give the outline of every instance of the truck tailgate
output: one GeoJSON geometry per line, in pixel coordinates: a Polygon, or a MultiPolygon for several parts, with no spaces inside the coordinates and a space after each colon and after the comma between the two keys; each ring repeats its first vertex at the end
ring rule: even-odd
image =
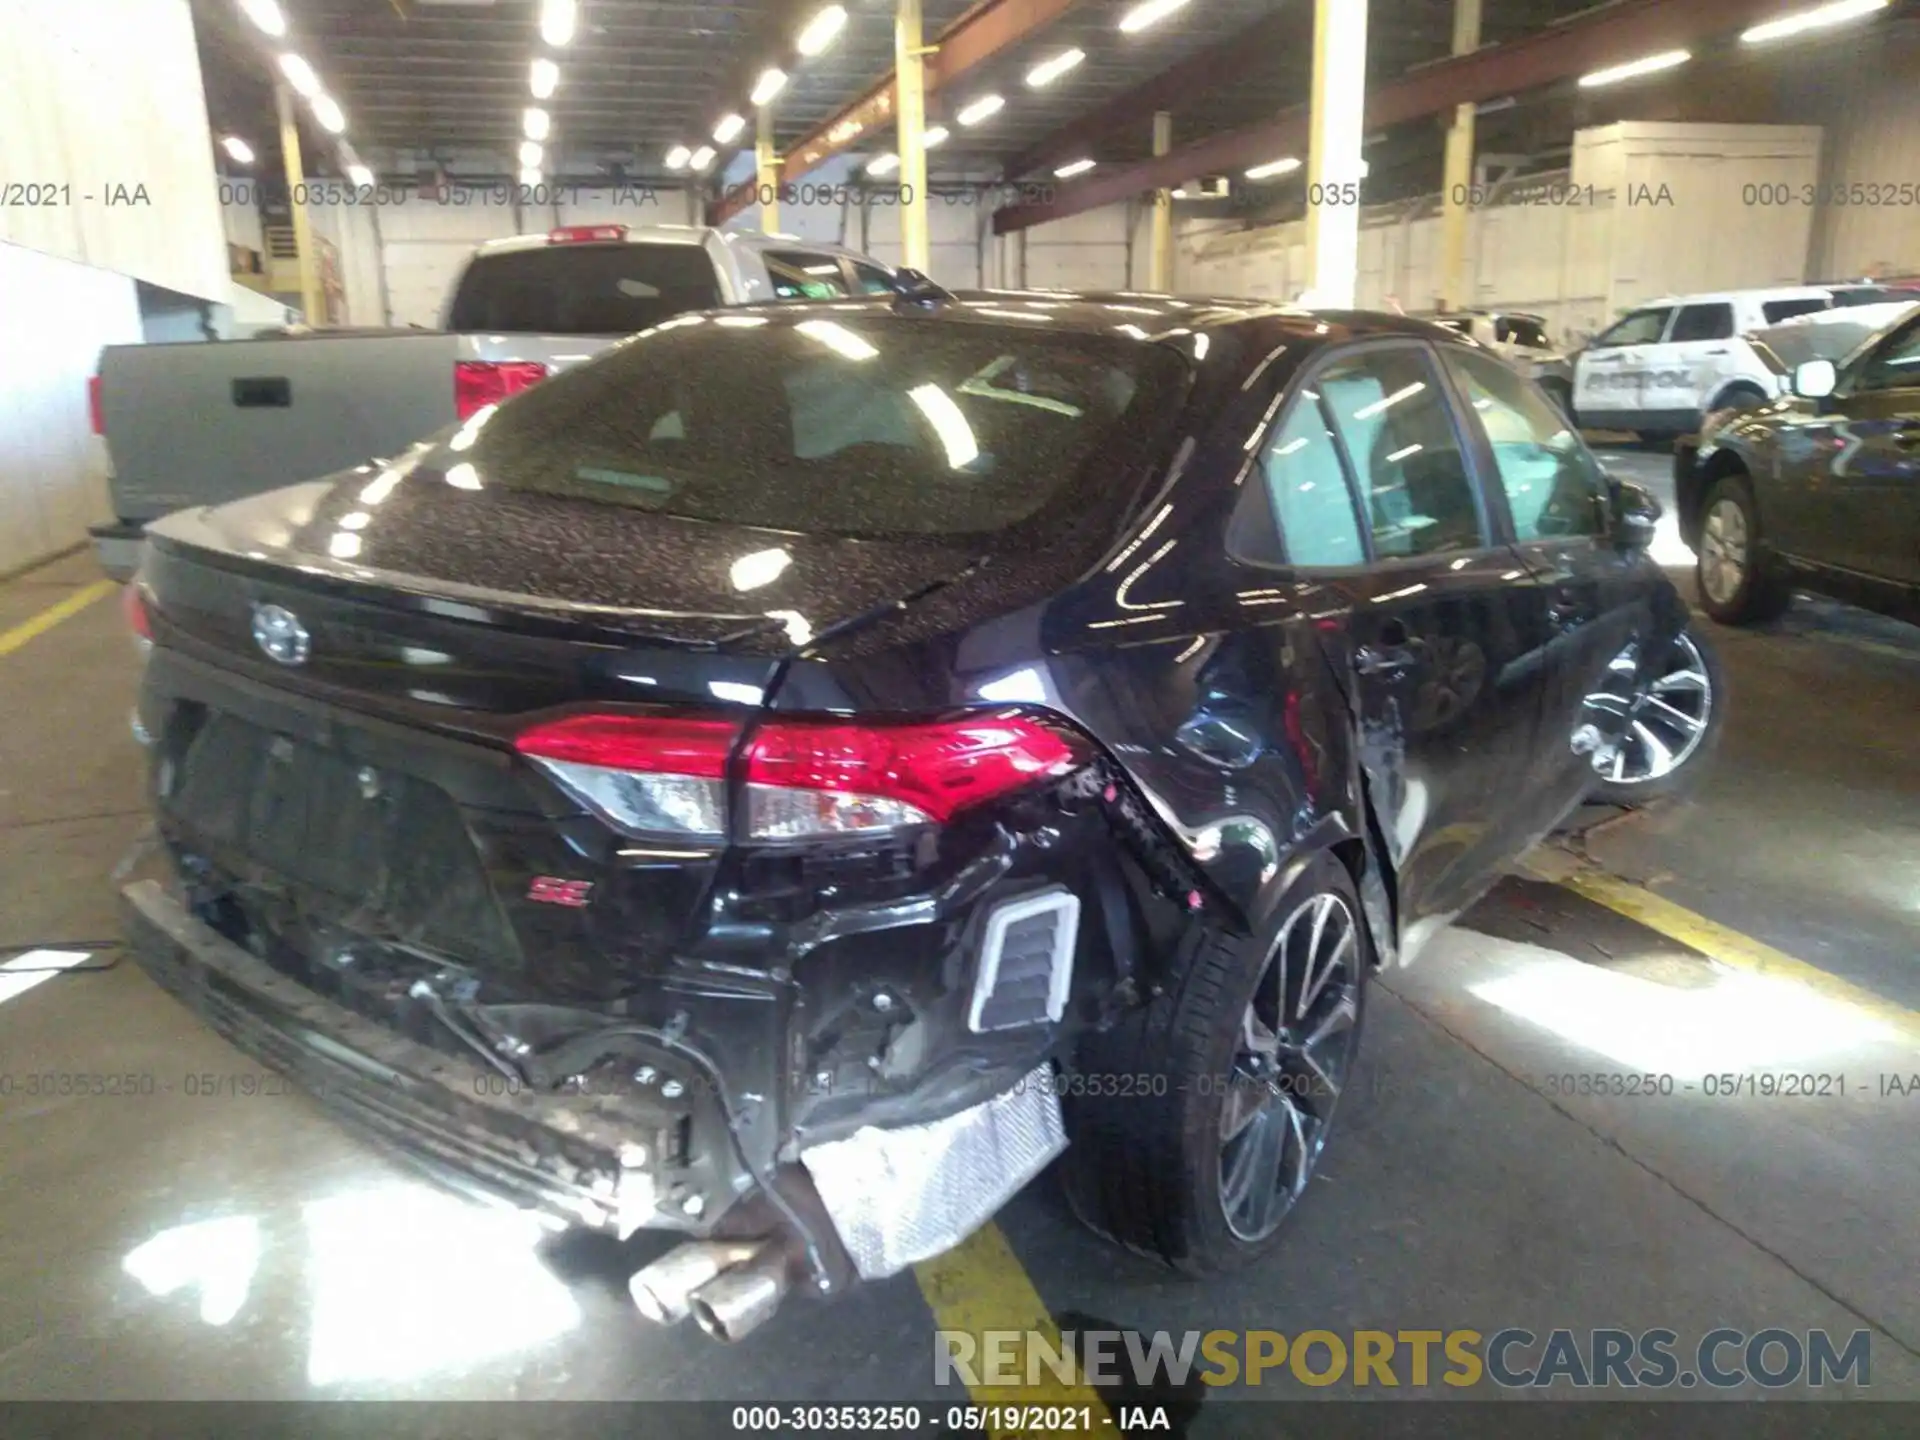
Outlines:
{"type": "Polygon", "coordinates": [[[114,465],[114,513],[123,520],[143,521],[185,506],[216,503],[334,472],[376,456],[390,456],[454,420],[454,364],[460,341],[450,334],[397,332],[390,335],[310,336],[243,341],[115,346],[101,353],[101,386],[105,434],[114,465]]]}

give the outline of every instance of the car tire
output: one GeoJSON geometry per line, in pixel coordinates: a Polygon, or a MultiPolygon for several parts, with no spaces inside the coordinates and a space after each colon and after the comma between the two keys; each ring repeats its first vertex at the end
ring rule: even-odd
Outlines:
{"type": "MultiPolygon", "coordinates": [[[[1611,691],[1605,684],[1587,700],[1589,716],[1603,708],[1626,712],[1628,721],[1623,739],[1616,748],[1593,759],[1597,778],[1587,797],[1590,801],[1632,808],[1689,793],[1709,770],[1724,727],[1729,691],[1717,650],[1701,627],[1692,624],[1676,639],[1652,684],[1639,696],[1611,691]]],[[[1608,675],[1633,675],[1637,670],[1637,647],[1630,646],[1614,663],[1608,675]]]]}
{"type": "Polygon", "coordinates": [[[1718,397],[1718,403],[1709,406],[1700,419],[1704,422],[1706,414],[1724,410],[1745,410],[1768,404],[1768,397],[1759,387],[1748,384],[1735,384],[1718,397]]]}
{"type": "Polygon", "coordinates": [[[1701,605],[1713,619],[1729,626],[1777,618],[1790,604],[1791,587],[1767,553],[1760,514],[1750,483],[1744,474],[1725,475],[1712,485],[1702,503],[1696,565],[1696,585],[1701,605]]]}
{"type": "Polygon", "coordinates": [[[1066,1194],[1077,1216],[1096,1233],[1191,1276],[1206,1276],[1244,1264],[1272,1248],[1311,1179],[1331,1130],[1341,1092],[1351,1084],[1374,952],[1352,875],[1336,857],[1313,856],[1274,908],[1271,921],[1250,938],[1190,940],[1150,999],[1111,1028],[1084,1038],[1073,1071],[1061,1077],[1070,1143],[1063,1165],[1066,1194]],[[1269,1023],[1298,1007],[1306,986],[1307,1012],[1292,1023],[1269,1023]]]}

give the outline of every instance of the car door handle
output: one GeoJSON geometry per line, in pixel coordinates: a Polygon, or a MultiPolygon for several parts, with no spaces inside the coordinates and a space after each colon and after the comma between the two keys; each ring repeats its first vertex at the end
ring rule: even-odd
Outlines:
{"type": "Polygon", "coordinates": [[[1895,430],[1893,434],[1894,443],[1901,448],[1906,449],[1920,448],[1920,425],[1906,425],[1895,430]]]}
{"type": "Polygon", "coordinates": [[[1363,645],[1355,651],[1355,663],[1358,673],[1367,676],[1384,676],[1402,673],[1412,668],[1416,662],[1416,657],[1410,648],[1401,646],[1379,646],[1363,645]]]}
{"type": "Polygon", "coordinates": [[[1724,347],[1718,347],[1702,352],[1706,355],[1711,356],[1724,356],[1730,352],[1724,347]]]}

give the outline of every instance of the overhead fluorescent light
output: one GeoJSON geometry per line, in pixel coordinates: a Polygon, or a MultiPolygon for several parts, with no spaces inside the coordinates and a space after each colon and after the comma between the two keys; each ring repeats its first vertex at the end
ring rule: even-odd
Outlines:
{"type": "Polygon", "coordinates": [[[980,98],[959,111],[957,117],[958,122],[964,126],[972,126],[981,123],[1004,107],[1004,98],[997,94],[992,94],[980,98]]]}
{"type": "Polygon", "coordinates": [[[866,173],[870,175],[881,176],[892,173],[898,169],[900,162],[898,154],[889,153],[877,157],[866,166],[866,173]]]}
{"type": "Polygon", "coordinates": [[[543,181],[543,172],[537,167],[522,167],[518,174],[519,184],[523,186],[539,186],[543,181]]]}
{"type": "Polygon", "coordinates": [[[239,0],[240,7],[254,25],[268,35],[277,38],[283,36],[286,31],[285,18],[276,0],[239,0]]]}
{"type": "Polygon", "coordinates": [[[543,164],[544,152],[542,145],[537,142],[529,140],[522,142],[518,150],[518,158],[523,167],[537,168],[543,164]]]}
{"type": "Polygon", "coordinates": [[[1838,2],[1824,5],[1752,27],[1742,33],[1740,38],[1744,43],[1759,44],[1792,37],[1811,31],[1841,24],[1886,8],[1890,0],[1838,0],[1838,2]]]}
{"type": "Polygon", "coordinates": [[[847,10],[839,4],[832,4],[818,12],[801,31],[796,40],[796,47],[801,55],[810,57],[819,55],[831,45],[847,22],[847,10]]]}
{"type": "Polygon", "coordinates": [[[750,94],[750,103],[757,107],[766,105],[783,89],[788,79],[787,73],[776,67],[771,67],[761,73],[750,94]]]}
{"type": "Polygon", "coordinates": [[[311,104],[315,117],[324,128],[331,133],[338,134],[344,131],[346,122],[338,103],[331,97],[323,93],[312,97],[311,104]]]}
{"type": "Polygon", "coordinates": [[[1595,88],[1678,67],[1691,59],[1690,51],[1674,50],[1661,53],[1632,62],[1594,72],[1581,77],[1578,83],[1581,88],[1595,88]]]}
{"type": "Polygon", "coordinates": [[[961,469],[977,460],[981,452],[975,435],[964,414],[950,395],[938,384],[926,383],[910,389],[907,394],[934,429],[944,448],[950,468],[961,469]]]}
{"type": "Polygon", "coordinates": [[[363,189],[369,189],[375,187],[376,179],[373,171],[364,164],[356,164],[348,166],[347,176],[354,186],[363,189]]]}
{"type": "Polygon", "coordinates": [[[562,47],[569,44],[574,35],[578,16],[577,0],[543,0],[539,23],[541,36],[546,43],[555,47],[562,47]]]}
{"type": "Polygon", "coordinates": [[[1118,28],[1127,33],[1134,33],[1152,26],[1184,6],[1189,0],[1144,0],[1124,15],[1119,22],[1118,28]]]}
{"type": "Polygon", "coordinates": [[[540,57],[533,60],[530,67],[530,90],[535,99],[547,99],[555,93],[559,79],[559,68],[554,61],[545,57],[540,57]]]}
{"type": "Polygon", "coordinates": [[[688,146],[682,145],[676,145],[667,152],[664,163],[667,169],[677,171],[685,168],[689,165],[691,158],[691,152],[688,146]]]}
{"type": "Polygon", "coordinates": [[[1056,178],[1069,178],[1086,172],[1094,168],[1097,162],[1091,158],[1083,158],[1057,168],[1053,172],[1056,178]]]}
{"type": "Polygon", "coordinates": [[[713,140],[718,144],[728,144],[741,132],[745,124],[745,118],[735,112],[724,117],[715,127],[712,133],[713,140]]]}
{"type": "Polygon", "coordinates": [[[548,137],[550,130],[550,117],[547,111],[538,107],[528,107],[523,113],[523,133],[528,140],[543,141],[548,137]]]}
{"type": "Polygon", "coordinates": [[[923,131],[922,142],[923,149],[932,149],[945,142],[949,137],[950,133],[946,127],[937,125],[923,131]]]}
{"type": "Polygon", "coordinates": [[[1085,52],[1077,48],[1071,48],[1032,68],[1026,75],[1026,85],[1035,88],[1044,87],[1080,64],[1085,58],[1085,52]]]}
{"type": "Polygon", "coordinates": [[[696,172],[704,172],[713,161],[716,153],[713,147],[703,145],[694,151],[690,158],[689,163],[691,169],[696,172]]]}
{"type": "Polygon", "coordinates": [[[1260,180],[1290,173],[1299,169],[1302,163],[1298,158],[1287,157],[1251,168],[1245,172],[1245,177],[1254,180],[1260,180]]]}
{"type": "Polygon", "coordinates": [[[877,357],[878,350],[862,337],[834,321],[810,320],[795,325],[795,330],[815,340],[849,359],[865,360],[877,357]]]}
{"type": "Polygon", "coordinates": [[[222,138],[220,144],[227,154],[236,162],[243,165],[253,164],[256,155],[251,147],[241,138],[231,135],[222,138]]]}
{"type": "Polygon", "coordinates": [[[290,84],[302,95],[311,98],[322,90],[319,78],[309,63],[298,54],[286,53],[279,57],[279,67],[290,84]]]}

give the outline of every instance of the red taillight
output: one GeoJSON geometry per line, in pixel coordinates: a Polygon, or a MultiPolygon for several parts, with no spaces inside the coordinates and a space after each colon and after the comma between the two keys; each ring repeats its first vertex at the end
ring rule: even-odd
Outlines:
{"type": "Polygon", "coordinates": [[[727,760],[739,735],[739,725],[722,719],[624,716],[586,714],[537,725],[515,737],[515,746],[521,753],[537,758],[647,774],[670,774],[702,779],[723,779],[727,760]]]}
{"type": "MultiPolygon", "coordinates": [[[[748,833],[762,840],[882,832],[906,825],[944,823],[971,806],[1079,766],[1087,751],[1059,728],[1018,713],[982,713],[934,722],[867,724],[834,720],[774,720],[759,726],[744,755],[748,833]]],[[[624,830],[719,837],[725,833],[725,771],[740,731],[733,722],[706,717],[583,715],[538,725],[515,738],[518,751],[540,761],[563,784],[624,830]]]]}
{"type": "Polygon", "coordinates": [[[97,373],[88,380],[88,401],[91,430],[96,435],[104,435],[104,421],[102,379],[97,373]]]}
{"type": "Polygon", "coordinates": [[[130,582],[123,586],[121,600],[123,616],[137,639],[150,644],[153,638],[151,623],[141,586],[136,582],[130,582]]]}
{"type": "Polygon", "coordinates": [[[626,225],[610,224],[608,225],[570,226],[553,228],[548,235],[548,244],[615,242],[626,240],[628,229],[626,225]]]}
{"type": "Polygon", "coordinates": [[[488,405],[496,404],[546,378],[549,371],[544,363],[529,361],[491,362],[487,361],[456,361],[454,372],[454,387],[457,417],[464,420],[488,405]]]}
{"type": "Polygon", "coordinates": [[[767,787],[869,797],[905,803],[937,823],[972,805],[1075,767],[1082,755],[1058,732],[1020,715],[984,715],[924,724],[869,725],[788,720],[766,724],[756,733],[747,756],[748,783],[767,787]]]}

